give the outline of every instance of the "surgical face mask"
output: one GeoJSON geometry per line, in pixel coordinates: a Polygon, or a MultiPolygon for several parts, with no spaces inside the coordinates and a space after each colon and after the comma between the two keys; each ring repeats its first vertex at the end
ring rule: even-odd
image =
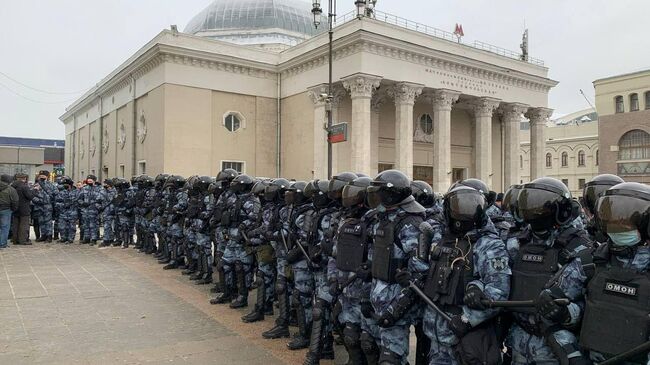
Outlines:
{"type": "Polygon", "coordinates": [[[379,204],[376,208],[377,212],[381,213],[386,212],[387,209],[386,208],[383,204],[379,204]]]}
{"type": "Polygon", "coordinates": [[[624,246],[626,247],[633,246],[639,243],[641,240],[640,234],[638,230],[632,230],[630,231],[614,233],[608,233],[608,235],[611,239],[614,244],[618,246],[624,246]]]}

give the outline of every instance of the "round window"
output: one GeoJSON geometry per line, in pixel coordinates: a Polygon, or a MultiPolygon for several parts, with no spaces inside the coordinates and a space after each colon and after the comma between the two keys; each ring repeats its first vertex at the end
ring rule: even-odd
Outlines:
{"type": "Polygon", "coordinates": [[[423,132],[428,135],[431,135],[433,130],[433,122],[431,116],[428,114],[423,114],[420,118],[420,127],[422,131],[423,132]]]}
{"type": "Polygon", "coordinates": [[[241,126],[241,122],[239,118],[234,114],[230,114],[226,116],[225,121],[225,126],[230,132],[234,132],[238,130],[241,126]]]}

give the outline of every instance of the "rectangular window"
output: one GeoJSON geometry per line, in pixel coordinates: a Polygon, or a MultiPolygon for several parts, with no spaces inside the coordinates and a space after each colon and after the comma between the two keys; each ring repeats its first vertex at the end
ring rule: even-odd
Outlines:
{"type": "Polygon", "coordinates": [[[125,165],[121,165],[119,166],[120,176],[118,177],[124,178],[125,176],[125,165]]]}
{"type": "Polygon", "coordinates": [[[233,169],[239,173],[244,173],[244,162],[230,161],[222,161],[221,166],[222,166],[222,170],[229,169],[233,169]]]}
{"type": "Polygon", "coordinates": [[[379,163],[378,166],[378,172],[383,172],[381,171],[389,170],[393,168],[393,164],[381,163],[379,163]]]}
{"type": "Polygon", "coordinates": [[[583,189],[585,186],[585,184],[586,180],[584,179],[579,179],[579,189],[583,189]]]}
{"type": "Polygon", "coordinates": [[[140,175],[146,174],[146,161],[139,161],[138,164],[138,174],[142,174],[140,175]]]}
{"type": "Polygon", "coordinates": [[[426,182],[430,184],[432,184],[433,178],[433,170],[432,166],[413,166],[413,180],[421,180],[426,182]]]}
{"type": "Polygon", "coordinates": [[[639,109],[639,105],[638,94],[635,93],[630,95],[630,110],[633,111],[638,111],[639,109]]]}
{"type": "Polygon", "coordinates": [[[645,95],[645,108],[646,110],[650,109],[650,91],[646,91],[644,95],[645,95]]]}
{"type": "Polygon", "coordinates": [[[463,180],[466,178],[466,174],[467,170],[466,168],[452,168],[452,177],[454,182],[458,181],[463,180]]]}
{"type": "Polygon", "coordinates": [[[566,186],[569,187],[569,180],[567,179],[562,179],[562,183],[566,186]]]}

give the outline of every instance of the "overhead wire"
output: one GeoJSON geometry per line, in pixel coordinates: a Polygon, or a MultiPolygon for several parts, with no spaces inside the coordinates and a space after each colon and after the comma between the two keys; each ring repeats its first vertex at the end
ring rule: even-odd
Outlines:
{"type": "Polygon", "coordinates": [[[68,103],[78,99],[78,97],[73,98],[65,100],[57,101],[47,101],[37,100],[21,94],[18,92],[12,89],[8,86],[0,82],[0,86],[7,90],[13,94],[23,99],[27,100],[31,102],[43,104],[59,104],[68,103]]]}
{"type": "Polygon", "coordinates": [[[0,70],[0,75],[1,75],[10,80],[24,87],[38,92],[55,95],[68,95],[79,94],[84,92],[90,89],[91,88],[88,88],[81,90],[69,92],[62,92],[50,91],[37,88],[33,87],[18,80],[12,77],[1,71],[0,70]]]}

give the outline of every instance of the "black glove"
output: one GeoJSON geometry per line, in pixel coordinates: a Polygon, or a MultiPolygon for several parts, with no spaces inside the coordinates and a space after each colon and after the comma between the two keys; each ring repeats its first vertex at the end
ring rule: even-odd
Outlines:
{"type": "Polygon", "coordinates": [[[362,301],[360,305],[361,307],[361,311],[362,315],[366,318],[372,318],[372,316],[374,312],[374,310],[370,302],[368,301],[362,301]]]}
{"type": "Polygon", "coordinates": [[[395,276],[395,280],[402,288],[406,288],[410,286],[411,281],[412,277],[410,272],[405,269],[401,269],[396,272],[395,276]]]}
{"type": "Polygon", "coordinates": [[[463,321],[462,316],[460,315],[455,315],[449,323],[449,327],[459,339],[465,336],[471,329],[471,325],[467,322],[463,321]]]}
{"type": "Polygon", "coordinates": [[[302,254],[303,255],[301,251],[298,247],[294,247],[288,251],[286,259],[290,264],[294,263],[298,261],[302,258],[302,254]]]}
{"type": "Polygon", "coordinates": [[[335,296],[337,296],[339,292],[339,288],[337,279],[333,279],[329,281],[329,291],[330,295],[335,296]]]}
{"type": "Polygon", "coordinates": [[[378,326],[384,328],[388,328],[394,326],[397,320],[394,318],[393,314],[388,311],[385,312],[385,313],[381,315],[379,319],[377,320],[378,324],[378,326]]]}
{"type": "Polygon", "coordinates": [[[244,223],[240,223],[237,228],[239,232],[242,232],[247,233],[247,227],[244,223]]]}
{"type": "Polygon", "coordinates": [[[369,282],[372,278],[371,267],[370,267],[366,264],[362,264],[356,271],[357,278],[365,282],[369,282]]]}
{"type": "Polygon", "coordinates": [[[538,297],[536,305],[537,312],[543,317],[556,323],[564,323],[570,321],[570,314],[567,306],[555,303],[555,299],[559,299],[566,298],[562,290],[554,286],[553,288],[542,291],[538,297]]]}
{"type": "Polygon", "coordinates": [[[468,306],[469,308],[477,310],[485,310],[486,308],[481,302],[481,300],[486,300],[487,298],[481,289],[480,289],[475,285],[469,285],[465,292],[464,300],[464,304],[468,306]]]}

